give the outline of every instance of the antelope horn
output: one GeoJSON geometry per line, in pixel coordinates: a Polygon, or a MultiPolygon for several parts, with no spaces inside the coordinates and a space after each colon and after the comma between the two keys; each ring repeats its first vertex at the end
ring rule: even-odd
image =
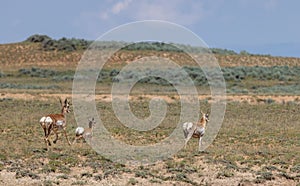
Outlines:
{"type": "Polygon", "coordinates": [[[65,104],[66,105],[67,105],[69,101],[68,101],[67,97],[64,102],[65,104]]]}

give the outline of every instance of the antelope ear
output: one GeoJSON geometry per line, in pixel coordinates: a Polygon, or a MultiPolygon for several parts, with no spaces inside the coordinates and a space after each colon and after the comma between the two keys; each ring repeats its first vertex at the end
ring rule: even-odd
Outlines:
{"type": "Polygon", "coordinates": [[[202,115],[204,114],[201,109],[200,111],[202,115]]]}

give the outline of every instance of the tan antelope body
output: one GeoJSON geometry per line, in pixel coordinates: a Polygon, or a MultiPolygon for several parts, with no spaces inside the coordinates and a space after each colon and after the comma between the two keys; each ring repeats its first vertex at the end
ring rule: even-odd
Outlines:
{"type": "Polygon", "coordinates": [[[73,144],[78,140],[83,138],[87,139],[91,139],[93,135],[93,128],[96,122],[95,123],[94,119],[93,117],[90,121],[89,119],[88,128],[78,127],[77,127],[75,131],[75,135],[76,135],[74,140],[73,143],[73,144]]]}
{"type": "Polygon", "coordinates": [[[61,112],[61,114],[49,114],[45,116],[40,119],[40,124],[42,127],[44,131],[45,138],[44,139],[48,150],[49,145],[50,147],[51,145],[51,141],[50,143],[49,137],[52,131],[53,131],[56,137],[53,141],[53,143],[56,143],[58,139],[58,131],[62,129],[67,140],[69,145],[71,145],[66,133],[66,124],[67,126],[66,118],[66,114],[70,112],[70,104],[68,100],[66,98],[64,102],[62,102],[60,98],[60,102],[62,107],[61,112]]]}
{"type": "Polygon", "coordinates": [[[202,144],[202,139],[205,133],[206,124],[208,123],[209,119],[209,115],[208,113],[204,113],[201,111],[202,116],[199,122],[198,123],[186,122],[183,125],[183,129],[185,140],[185,144],[184,148],[185,148],[188,142],[191,138],[191,137],[198,138],[199,138],[199,151],[200,151],[202,144]]]}

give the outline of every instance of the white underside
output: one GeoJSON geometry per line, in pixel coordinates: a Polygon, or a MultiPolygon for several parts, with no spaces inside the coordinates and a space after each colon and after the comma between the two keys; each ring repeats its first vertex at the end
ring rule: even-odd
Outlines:
{"type": "Polygon", "coordinates": [[[196,134],[200,134],[198,135],[203,136],[205,132],[205,128],[197,126],[195,131],[193,128],[193,125],[195,125],[191,122],[186,122],[183,124],[183,128],[184,132],[186,135],[192,132],[196,134]]]}
{"type": "Polygon", "coordinates": [[[61,126],[65,123],[63,120],[58,120],[56,123],[56,125],[61,126]]]}

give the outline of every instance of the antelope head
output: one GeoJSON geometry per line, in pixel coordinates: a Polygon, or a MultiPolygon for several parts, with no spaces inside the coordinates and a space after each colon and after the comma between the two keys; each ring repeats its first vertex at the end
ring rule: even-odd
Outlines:
{"type": "Polygon", "coordinates": [[[68,99],[67,98],[63,101],[65,102],[62,102],[61,98],[60,101],[62,108],[62,113],[70,113],[70,105],[71,105],[68,99]]]}
{"type": "Polygon", "coordinates": [[[93,117],[90,121],[89,119],[89,128],[93,128],[91,127],[95,126],[96,123],[93,117]]]}
{"type": "Polygon", "coordinates": [[[209,115],[208,111],[205,113],[204,114],[201,110],[202,118],[204,118],[206,122],[209,122],[209,115]]]}

